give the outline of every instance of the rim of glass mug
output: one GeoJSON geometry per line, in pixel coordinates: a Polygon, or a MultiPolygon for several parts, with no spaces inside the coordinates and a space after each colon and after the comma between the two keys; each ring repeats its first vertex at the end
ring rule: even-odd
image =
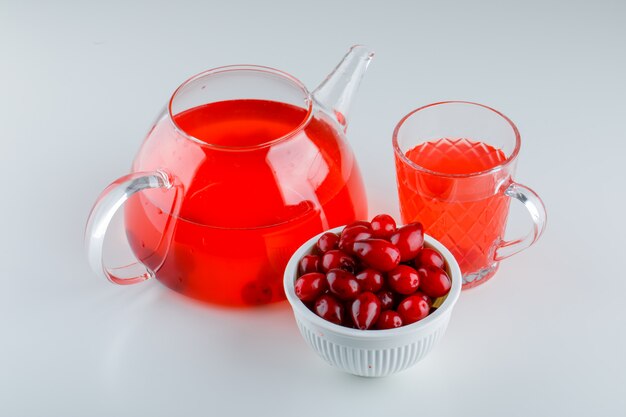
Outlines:
{"type": "Polygon", "coordinates": [[[444,101],[428,104],[411,111],[400,120],[393,131],[392,142],[394,151],[402,161],[415,169],[435,176],[459,178],[465,178],[489,174],[502,170],[514,162],[518,155],[521,145],[521,137],[518,129],[512,120],[498,110],[482,104],[468,101],[453,100],[451,101],[444,101]],[[445,173],[428,169],[416,163],[407,157],[400,147],[398,141],[398,137],[405,122],[418,112],[437,106],[450,104],[459,104],[468,105],[472,107],[479,107],[494,113],[502,118],[511,128],[514,135],[515,143],[513,150],[503,162],[487,170],[468,173],[445,173]]]}
{"type": "MultiPolygon", "coordinates": [[[[271,146],[288,139],[294,136],[304,129],[311,119],[313,115],[313,101],[310,93],[306,87],[301,81],[290,74],[277,69],[265,66],[256,65],[238,64],[218,67],[203,71],[190,77],[180,84],[172,94],[167,105],[167,118],[177,132],[183,137],[203,147],[229,151],[242,151],[260,149],[271,146]],[[189,88],[193,83],[202,79],[224,73],[231,73],[234,72],[244,72],[269,74],[288,82],[294,87],[300,90],[303,95],[303,105],[301,108],[306,110],[306,114],[298,125],[286,134],[256,145],[234,146],[228,146],[213,144],[195,137],[187,132],[177,124],[174,118],[174,112],[175,102],[188,86],[189,88]]],[[[205,104],[212,103],[216,101],[207,100],[205,104]]],[[[202,85],[201,89],[206,88],[202,85]]]]}

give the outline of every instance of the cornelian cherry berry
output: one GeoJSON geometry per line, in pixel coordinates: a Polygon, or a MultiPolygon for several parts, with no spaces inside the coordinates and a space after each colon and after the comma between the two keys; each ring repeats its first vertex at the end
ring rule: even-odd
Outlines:
{"type": "Polygon", "coordinates": [[[389,271],[398,266],[400,259],[400,252],[398,248],[386,240],[380,239],[368,239],[366,240],[358,241],[347,245],[346,250],[354,254],[367,265],[370,267],[383,272],[389,271]]]}
{"type": "Polygon", "coordinates": [[[370,292],[362,292],[351,305],[351,315],[353,322],[358,329],[365,330],[370,329],[377,321],[381,311],[381,304],[379,298],[374,294],[370,292]]]}
{"type": "Polygon", "coordinates": [[[317,272],[312,272],[303,275],[295,281],[295,293],[298,298],[305,302],[314,301],[319,296],[328,290],[328,283],[325,275],[317,272]]]}
{"type": "Polygon", "coordinates": [[[356,264],[355,260],[350,256],[344,252],[340,250],[330,250],[322,255],[321,259],[321,263],[320,267],[323,272],[327,272],[332,269],[337,268],[346,270],[352,272],[355,270],[356,264]]]}
{"type": "Polygon", "coordinates": [[[356,328],[356,326],[353,321],[351,313],[352,304],[353,304],[355,300],[349,300],[343,302],[344,314],[342,324],[343,326],[351,328],[356,328]]]}
{"type": "Polygon", "coordinates": [[[363,291],[377,292],[382,289],[384,283],[384,279],[383,274],[376,270],[371,268],[367,268],[359,272],[355,277],[360,283],[363,291]]]}
{"type": "Polygon", "coordinates": [[[382,311],[392,309],[395,303],[395,297],[393,292],[388,290],[383,290],[376,293],[376,294],[379,298],[381,302],[381,307],[382,311]]]}
{"type": "Polygon", "coordinates": [[[341,325],[343,321],[344,311],[343,305],[332,296],[328,294],[324,294],[317,299],[314,305],[314,309],[313,310],[317,315],[326,320],[336,324],[341,325]]]}
{"type": "Polygon", "coordinates": [[[430,248],[423,248],[417,256],[415,260],[415,264],[416,268],[429,265],[433,266],[444,269],[444,260],[441,254],[435,250],[430,248]]]}
{"type": "Polygon", "coordinates": [[[420,276],[420,289],[422,292],[430,297],[435,298],[441,297],[447,294],[451,287],[451,281],[446,272],[440,268],[428,265],[419,268],[418,272],[420,276]]]}
{"type": "Polygon", "coordinates": [[[361,220],[357,221],[356,221],[345,226],[346,227],[342,230],[345,231],[356,226],[363,226],[369,229],[371,229],[371,223],[367,221],[361,220]]]}
{"type": "Polygon", "coordinates": [[[430,308],[427,302],[422,297],[414,295],[411,295],[404,299],[398,306],[397,311],[402,319],[404,325],[410,324],[418,321],[426,317],[429,313],[430,308]]]}
{"type": "Polygon", "coordinates": [[[339,249],[343,250],[350,244],[356,241],[364,240],[373,237],[372,230],[367,228],[364,226],[355,226],[341,233],[338,245],[339,249]]]}
{"type": "Polygon", "coordinates": [[[319,256],[313,255],[306,255],[300,260],[298,269],[299,271],[299,275],[302,275],[313,272],[320,272],[320,264],[321,260],[319,256]]]}
{"type": "Polygon", "coordinates": [[[432,307],[433,302],[432,298],[427,295],[421,291],[418,291],[413,294],[414,296],[418,296],[422,298],[427,302],[430,307],[432,307]]]}
{"type": "Polygon", "coordinates": [[[396,328],[401,327],[403,324],[402,318],[400,316],[397,312],[390,310],[382,311],[376,323],[376,328],[380,330],[396,328]]]}
{"type": "Polygon", "coordinates": [[[420,281],[419,275],[417,271],[409,266],[405,265],[398,265],[397,267],[387,273],[389,287],[396,292],[400,294],[407,295],[414,293],[418,288],[420,281]]]}
{"type": "Polygon", "coordinates": [[[341,269],[331,269],[326,275],[326,279],[331,293],[341,300],[352,300],[356,298],[361,291],[361,288],[359,282],[352,273],[346,271],[341,269]]]}
{"type": "Polygon", "coordinates": [[[416,257],[422,248],[424,239],[423,232],[423,227],[421,223],[411,223],[396,230],[389,238],[390,242],[397,247],[401,255],[401,262],[406,262],[416,257]]]}
{"type": "Polygon", "coordinates": [[[396,223],[390,215],[386,214],[381,214],[374,217],[371,222],[371,229],[373,233],[374,237],[386,239],[390,237],[396,230],[396,223]]]}
{"type": "Polygon", "coordinates": [[[323,254],[338,247],[339,238],[336,234],[329,232],[322,234],[317,242],[316,246],[319,252],[323,254]]]}
{"type": "Polygon", "coordinates": [[[392,217],[386,214],[379,214],[370,221],[357,221],[348,225],[339,233],[325,232],[317,241],[313,253],[302,257],[298,264],[298,278],[294,284],[295,293],[314,313],[326,320],[339,325],[365,330],[372,329],[391,329],[414,323],[429,315],[435,298],[445,296],[451,289],[451,279],[443,269],[445,265],[444,257],[436,250],[424,247],[424,233],[422,223],[412,223],[398,228],[392,217]]]}

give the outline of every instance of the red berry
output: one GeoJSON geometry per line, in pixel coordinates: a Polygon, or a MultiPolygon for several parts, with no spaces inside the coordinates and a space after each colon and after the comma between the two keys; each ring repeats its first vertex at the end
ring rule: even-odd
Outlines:
{"type": "Polygon", "coordinates": [[[321,261],[319,256],[313,255],[305,255],[300,261],[298,271],[299,269],[299,275],[302,275],[313,272],[319,272],[320,264],[321,261]]]}
{"type": "Polygon", "coordinates": [[[384,277],[380,272],[370,268],[366,268],[360,272],[356,275],[356,279],[360,282],[362,290],[364,291],[377,292],[382,289],[384,282],[384,277]]]}
{"type": "Polygon", "coordinates": [[[405,325],[413,323],[426,317],[429,313],[430,308],[428,304],[421,296],[415,295],[411,295],[404,299],[398,306],[397,311],[405,325]]]}
{"type": "Polygon", "coordinates": [[[420,283],[420,278],[418,273],[415,269],[405,265],[399,265],[388,273],[388,282],[391,289],[400,294],[407,295],[414,293],[417,290],[420,283]]]}
{"type": "Polygon", "coordinates": [[[368,239],[362,241],[354,242],[348,245],[346,249],[356,255],[361,260],[370,267],[384,272],[389,271],[398,266],[400,259],[400,252],[397,247],[385,240],[379,239],[368,239]]]}
{"type": "Polygon", "coordinates": [[[321,262],[321,270],[324,272],[328,272],[329,270],[337,268],[346,270],[352,272],[355,270],[356,264],[355,260],[351,256],[340,250],[330,250],[322,255],[321,262]]]}
{"type": "Polygon", "coordinates": [[[338,245],[339,249],[343,250],[350,244],[356,241],[364,240],[373,237],[372,231],[364,226],[355,226],[350,228],[343,231],[340,237],[338,245]]]}
{"type": "Polygon", "coordinates": [[[420,274],[420,290],[430,297],[435,298],[441,297],[447,294],[451,287],[451,281],[446,272],[440,268],[428,265],[418,269],[418,273],[420,274]]]}
{"type": "Polygon", "coordinates": [[[371,225],[368,221],[360,220],[361,221],[356,221],[345,226],[346,227],[342,230],[344,231],[353,227],[358,226],[363,226],[369,229],[371,229],[371,225]]]}
{"type": "Polygon", "coordinates": [[[393,292],[388,290],[382,290],[384,291],[380,291],[376,294],[379,298],[381,302],[381,310],[385,311],[386,310],[392,309],[395,303],[395,297],[393,292]]]}
{"type": "Polygon", "coordinates": [[[418,255],[415,260],[415,264],[416,268],[429,265],[444,269],[445,262],[443,256],[437,251],[433,249],[429,248],[423,248],[418,255]]]}
{"type": "Polygon", "coordinates": [[[390,215],[386,214],[381,214],[374,217],[371,222],[371,228],[375,237],[378,238],[388,239],[396,230],[396,223],[390,215]]]}
{"type": "Polygon", "coordinates": [[[339,237],[334,233],[328,232],[321,235],[317,242],[316,246],[320,253],[325,253],[331,250],[336,249],[339,241],[339,237]]]}
{"type": "Polygon", "coordinates": [[[424,239],[423,232],[423,227],[421,223],[411,223],[398,229],[390,236],[389,241],[399,249],[401,256],[401,261],[404,262],[408,261],[416,257],[422,248],[424,239]]]}
{"type": "Polygon", "coordinates": [[[327,273],[326,278],[331,293],[342,300],[352,300],[356,298],[361,291],[359,282],[352,273],[346,271],[341,269],[332,269],[327,273]]]}
{"type": "Polygon", "coordinates": [[[369,329],[376,323],[381,311],[381,304],[379,298],[374,294],[370,292],[362,292],[351,305],[351,313],[352,319],[357,328],[363,330],[369,329]]]}
{"type": "Polygon", "coordinates": [[[332,296],[328,294],[324,294],[317,299],[314,305],[314,311],[317,315],[326,320],[336,324],[341,325],[343,320],[344,313],[344,309],[343,305],[332,296]]]}
{"type": "Polygon", "coordinates": [[[397,312],[391,310],[387,310],[382,312],[379,317],[376,323],[376,328],[380,330],[396,328],[401,327],[403,324],[402,318],[400,316],[397,312]]]}
{"type": "Polygon", "coordinates": [[[295,282],[295,293],[299,299],[306,302],[313,301],[328,289],[328,283],[324,274],[316,272],[312,272],[301,276],[295,282]]]}
{"type": "Polygon", "coordinates": [[[356,326],[353,321],[351,313],[352,303],[353,305],[354,300],[351,300],[343,302],[344,311],[346,312],[343,317],[342,325],[346,327],[352,328],[356,328],[356,326]]]}
{"type": "Polygon", "coordinates": [[[421,291],[418,291],[413,294],[414,296],[418,296],[422,298],[427,302],[430,307],[432,307],[432,298],[425,294],[421,291]]]}

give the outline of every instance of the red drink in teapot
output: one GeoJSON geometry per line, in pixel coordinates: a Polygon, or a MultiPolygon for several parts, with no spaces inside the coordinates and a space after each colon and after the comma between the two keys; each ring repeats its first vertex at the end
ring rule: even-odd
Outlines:
{"type": "MultiPolygon", "coordinates": [[[[160,192],[147,191],[130,200],[125,207],[127,233],[134,253],[149,268],[157,270],[157,278],[169,287],[192,297],[225,304],[260,304],[282,299],[282,273],[292,253],[307,239],[323,230],[366,217],[366,200],[359,171],[350,152],[329,124],[320,119],[313,119],[303,129],[297,130],[307,116],[307,110],[292,105],[266,100],[231,100],[195,107],[174,117],[175,123],[184,131],[200,140],[226,147],[222,149],[206,146],[188,148],[177,144],[172,150],[174,170],[192,177],[177,217],[163,209],[169,199],[160,192]],[[170,245],[160,244],[165,226],[172,228],[170,245]],[[199,157],[212,161],[199,169],[195,164],[188,164],[189,159],[199,157]],[[310,164],[299,164],[297,158],[308,160],[310,164]],[[266,146],[277,138],[284,138],[266,146]],[[299,183],[305,177],[306,184],[299,183]]],[[[150,153],[148,164],[158,166],[165,164],[161,153],[150,153]]],[[[169,136],[172,125],[155,127],[153,134],[169,136]]]]}
{"type": "Polygon", "coordinates": [[[290,256],[304,241],[326,229],[367,217],[366,197],[360,173],[345,137],[346,115],[353,93],[372,55],[362,46],[351,50],[338,67],[312,95],[296,78],[271,68],[252,66],[222,67],[199,74],[182,84],[173,95],[168,105],[149,132],[134,161],[131,174],[121,178],[104,191],[90,215],[86,233],[87,248],[92,267],[118,284],[133,283],[153,276],[168,287],[193,298],[225,305],[251,305],[283,300],[282,273],[290,256]],[[102,235],[112,215],[123,204],[127,240],[139,263],[129,268],[112,268],[102,262],[102,235]],[[137,265],[146,270],[141,274],[135,273],[137,265]]]}

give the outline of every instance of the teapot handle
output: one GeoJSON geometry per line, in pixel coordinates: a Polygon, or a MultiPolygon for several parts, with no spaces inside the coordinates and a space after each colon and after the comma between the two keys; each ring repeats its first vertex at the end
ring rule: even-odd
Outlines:
{"type": "Polygon", "coordinates": [[[158,188],[168,189],[172,188],[172,181],[168,174],[159,170],[152,172],[144,172],[132,173],[119,178],[108,186],[100,195],[96,201],[89,215],[85,229],[84,242],[89,263],[92,270],[97,274],[106,278],[115,284],[132,284],[144,281],[154,276],[154,272],[139,262],[120,268],[110,269],[105,266],[103,260],[103,253],[104,239],[109,225],[118,209],[134,194],[142,190],[158,188]],[[129,277],[123,277],[139,265],[146,271],[137,275],[129,277]]]}

